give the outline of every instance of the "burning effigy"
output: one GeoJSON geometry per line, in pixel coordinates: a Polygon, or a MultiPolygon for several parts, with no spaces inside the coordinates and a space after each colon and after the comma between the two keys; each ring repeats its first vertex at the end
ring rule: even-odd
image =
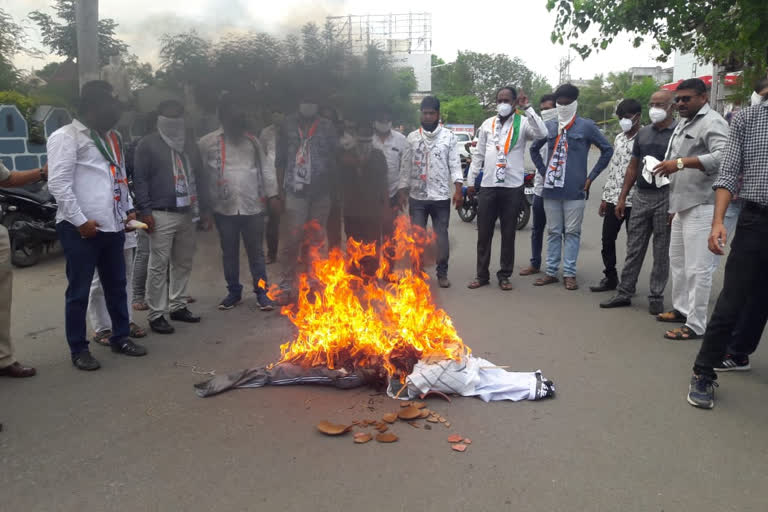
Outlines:
{"type": "MultiPolygon", "coordinates": [[[[277,363],[217,377],[195,385],[198,396],[211,396],[230,389],[276,385],[316,384],[347,388],[369,385],[385,388],[392,398],[410,399],[432,391],[465,396],[478,396],[485,400],[536,400],[554,395],[554,385],[538,372],[514,373],[473,355],[458,334],[449,315],[434,303],[428,279],[422,268],[425,250],[433,242],[434,234],[410,225],[408,217],[400,216],[396,221],[393,236],[379,244],[368,244],[349,239],[345,251],[333,248],[326,257],[320,256],[318,246],[308,249],[308,271],[299,275],[297,300],[281,309],[281,313],[294,325],[296,335],[281,346],[281,357],[277,363]],[[371,258],[376,260],[375,271],[369,274],[370,263],[371,258]]],[[[279,299],[280,290],[274,286],[270,291],[270,298],[279,299]]]]}

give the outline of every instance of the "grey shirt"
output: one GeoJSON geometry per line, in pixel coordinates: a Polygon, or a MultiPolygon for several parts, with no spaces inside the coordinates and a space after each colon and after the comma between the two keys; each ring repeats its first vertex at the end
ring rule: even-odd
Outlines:
{"type": "Polygon", "coordinates": [[[686,168],[671,175],[669,213],[678,213],[702,204],[714,204],[714,192],[712,187],[717,176],[728,135],[728,124],[722,116],[705,104],[692,119],[684,119],[679,122],[672,135],[666,155],[666,160],[675,160],[679,158],[698,157],[704,170],[686,168]]]}

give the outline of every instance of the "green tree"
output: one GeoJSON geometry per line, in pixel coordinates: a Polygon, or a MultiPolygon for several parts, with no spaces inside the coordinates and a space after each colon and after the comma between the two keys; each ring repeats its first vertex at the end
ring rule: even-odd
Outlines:
{"type": "Polygon", "coordinates": [[[441,115],[443,123],[460,124],[471,124],[474,126],[479,126],[490,115],[483,107],[475,96],[459,96],[457,97],[451,97],[445,101],[441,102],[441,115]]]}
{"type": "Polygon", "coordinates": [[[641,81],[634,83],[626,93],[625,98],[631,98],[637,100],[643,108],[642,115],[642,123],[649,123],[650,121],[648,114],[648,106],[651,97],[655,92],[659,90],[659,86],[652,77],[646,77],[641,81]]]}
{"type": "MultiPolygon", "coordinates": [[[[37,10],[30,13],[29,18],[36,23],[41,32],[43,45],[55,54],[70,59],[77,59],[77,41],[75,11],[75,0],[56,0],[52,7],[56,16],[37,10]]],[[[103,18],[98,20],[98,38],[100,66],[106,66],[110,56],[124,54],[129,46],[115,36],[118,25],[112,18],[103,18]]]]}
{"type": "Polygon", "coordinates": [[[24,44],[26,41],[26,34],[23,28],[7,13],[2,9],[0,9],[0,90],[12,89],[17,85],[19,78],[19,72],[13,63],[14,56],[24,50],[24,44]]]}
{"type": "Polygon", "coordinates": [[[618,36],[626,32],[632,34],[634,47],[638,47],[646,39],[650,39],[659,53],[659,59],[665,61],[673,51],[692,52],[703,59],[733,68],[743,67],[748,83],[757,76],[765,76],[768,63],[768,11],[764,0],[710,0],[704,3],[686,0],[547,0],[547,9],[556,12],[556,22],[551,36],[553,42],[577,41],[569,45],[585,58],[594,50],[607,48],[618,36]],[[596,27],[597,33],[586,45],[579,42],[588,30],[592,33],[596,27]]]}
{"type": "Polygon", "coordinates": [[[616,98],[619,99],[625,98],[627,93],[633,85],[634,83],[631,72],[620,72],[618,73],[610,72],[606,78],[606,82],[608,85],[608,92],[616,98]]]}

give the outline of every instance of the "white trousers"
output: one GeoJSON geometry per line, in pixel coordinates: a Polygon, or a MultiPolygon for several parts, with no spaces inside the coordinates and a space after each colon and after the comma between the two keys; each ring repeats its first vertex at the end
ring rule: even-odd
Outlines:
{"type": "MultiPolygon", "coordinates": [[[[108,312],[103,289],[101,285],[98,272],[95,272],[90,291],[88,308],[87,312],[91,327],[95,333],[110,329],[111,331],[111,320],[108,312]]],[[[133,293],[133,264],[134,248],[124,249],[124,253],[126,272],[126,289],[129,320],[133,321],[132,309],[131,305],[133,293]]]]}

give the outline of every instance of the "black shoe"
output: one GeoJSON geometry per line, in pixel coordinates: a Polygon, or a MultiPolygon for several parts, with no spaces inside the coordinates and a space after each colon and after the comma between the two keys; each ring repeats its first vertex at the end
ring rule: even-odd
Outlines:
{"type": "Polygon", "coordinates": [[[447,276],[438,276],[438,283],[441,288],[449,288],[451,285],[450,281],[448,280],[447,276]]]}
{"type": "Polygon", "coordinates": [[[621,297],[620,295],[616,295],[610,299],[601,303],[600,303],[599,307],[604,309],[608,309],[631,306],[631,300],[627,298],[621,297]]]}
{"type": "Polygon", "coordinates": [[[693,375],[689,385],[689,392],[687,396],[687,400],[692,406],[705,409],[712,409],[714,406],[714,388],[718,386],[717,382],[710,377],[703,375],[693,375]]]}
{"type": "Polygon", "coordinates": [[[257,303],[260,310],[266,312],[274,310],[274,302],[268,298],[266,294],[257,294],[257,303]]]}
{"type": "Polygon", "coordinates": [[[233,309],[236,305],[240,303],[242,299],[240,294],[229,293],[220,303],[218,306],[218,310],[228,310],[233,309]]]}
{"type": "Polygon", "coordinates": [[[134,343],[131,339],[126,337],[116,342],[111,342],[111,348],[113,352],[129,356],[136,357],[146,356],[147,350],[144,346],[134,343]]]}
{"type": "Polygon", "coordinates": [[[600,292],[611,291],[616,289],[618,285],[618,280],[614,278],[610,277],[604,277],[598,285],[589,287],[591,292],[600,292]]]}
{"type": "Polygon", "coordinates": [[[88,350],[75,354],[72,358],[73,365],[80,370],[87,371],[94,371],[100,369],[100,364],[92,355],[88,350]]]}
{"type": "Polygon", "coordinates": [[[181,309],[177,310],[170,313],[171,320],[175,321],[179,321],[189,323],[198,323],[201,321],[201,317],[193,314],[186,308],[181,309]]]}
{"type": "Polygon", "coordinates": [[[175,328],[167,322],[168,321],[162,316],[154,320],[149,320],[149,325],[152,331],[161,334],[171,334],[175,332],[175,328]]]}
{"type": "Polygon", "coordinates": [[[649,305],[649,310],[648,310],[650,315],[656,316],[664,312],[664,306],[663,302],[650,302],[649,305]]]}
{"type": "Polygon", "coordinates": [[[748,356],[734,356],[727,353],[723,360],[712,368],[717,372],[740,371],[747,371],[751,369],[750,361],[748,356]]]}

